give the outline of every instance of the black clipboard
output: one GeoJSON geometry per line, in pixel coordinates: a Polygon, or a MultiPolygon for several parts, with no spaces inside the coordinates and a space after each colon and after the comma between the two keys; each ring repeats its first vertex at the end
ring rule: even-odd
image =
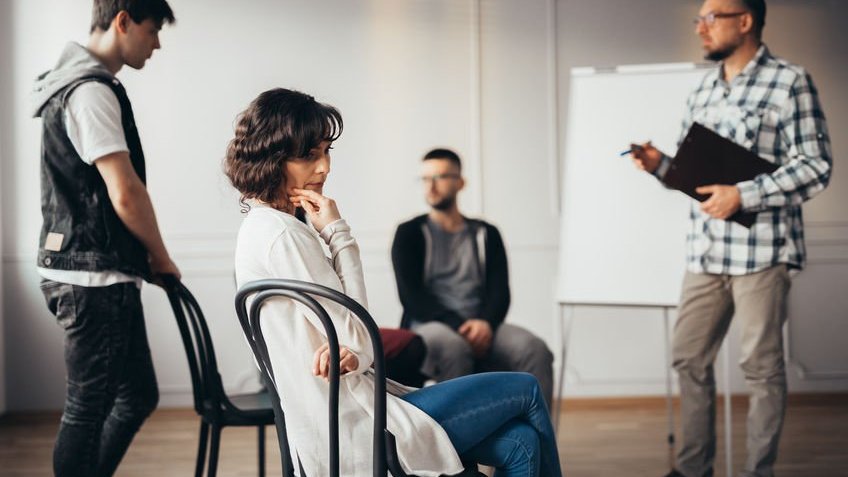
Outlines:
{"type": "MultiPolygon", "coordinates": [[[[682,142],[669,169],[661,181],[668,187],[680,191],[700,202],[705,200],[710,196],[696,193],[695,189],[700,186],[717,184],[730,185],[749,180],[761,174],[774,172],[779,166],[761,158],[746,148],[718,134],[698,123],[693,123],[682,142]]],[[[745,213],[738,212],[727,219],[749,228],[756,222],[756,212],[745,213]]]]}

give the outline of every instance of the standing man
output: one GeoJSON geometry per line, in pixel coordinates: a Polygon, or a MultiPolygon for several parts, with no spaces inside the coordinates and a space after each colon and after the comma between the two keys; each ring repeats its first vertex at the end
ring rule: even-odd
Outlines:
{"type": "Polygon", "coordinates": [[[160,274],[181,275],[164,246],[145,184],[145,162],[129,99],[121,83],[113,76],[125,65],[140,70],[159,45],[158,34],[164,22],[174,23],[173,12],[165,0],[94,0],[91,30],[87,46],[69,42],[55,67],[37,80],[33,94],[34,116],[42,118],[41,197],[43,220],[37,266],[46,303],[64,330],[67,395],[53,454],[54,471],[57,476],[112,476],[141,424],[157,405],[158,393],[140,299],[141,282],[160,274]]]}
{"type": "MultiPolygon", "coordinates": [[[[688,99],[682,134],[696,121],[779,166],[777,170],[734,185],[705,185],[697,191],[710,197],[702,203],[693,203],[687,240],[687,267],[673,340],[673,364],[679,375],[681,393],[682,439],[672,476],[699,477],[712,476],[716,444],[714,360],[734,315],[741,321],[741,367],[751,392],[747,426],[747,457],[742,476],[772,477],[786,405],[786,383],[782,330],[786,315],[786,301],[790,284],[789,269],[802,269],[805,261],[801,204],[823,190],[829,183],[832,162],[826,122],[811,78],[803,68],[771,55],[761,39],[766,13],[764,0],[705,0],[695,21],[708,60],[719,61],[718,68],[708,73],[688,99]],[[756,222],[750,229],[726,220],[738,211],[758,213],[756,222]]],[[[647,144],[633,150],[636,166],[661,178],[670,166],[671,158],[647,144]]]]}
{"type": "Polygon", "coordinates": [[[481,220],[466,218],[459,212],[456,197],[466,184],[461,174],[461,161],[456,153],[447,149],[435,149],[424,155],[421,178],[430,212],[402,224],[397,229],[392,248],[392,258],[400,299],[404,309],[401,326],[412,330],[422,336],[428,350],[423,369],[424,373],[441,381],[481,371],[507,370],[528,372],[536,376],[542,388],[546,402],[550,408],[553,390],[552,369],[553,355],[542,340],[521,327],[504,323],[510,301],[509,281],[506,254],[501,237],[496,227],[481,220]]]}

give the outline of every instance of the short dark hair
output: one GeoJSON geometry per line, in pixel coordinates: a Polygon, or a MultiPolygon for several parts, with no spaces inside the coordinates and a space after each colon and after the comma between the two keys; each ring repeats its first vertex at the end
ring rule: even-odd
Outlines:
{"type": "Polygon", "coordinates": [[[238,116],[234,138],[229,142],[224,163],[224,171],[231,183],[241,194],[240,202],[246,208],[245,199],[256,199],[275,205],[280,198],[278,194],[284,179],[285,162],[297,158],[307,157],[311,150],[319,146],[322,141],[334,141],[341,135],[343,128],[342,116],[336,108],[316,101],[312,96],[296,91],[280,88],[275,88],[262,93],[238,116]]]}
{"type": "Polygon", "coordinates": [[[98,28],[104,31],[108,30],[113,20],[120,11],[126,11],[134,23],[140,23],[148,19],[152,19],[161,27],[164,23],[173,24],[176,20],[172,10],[166,0],[94,0],[93,4],[90,34],[98,28]]]}
{"type": "Polygon", "coordinates": [[[766,5],[765,0],[739,0],[743,8],[748,11],[752,15],[754,22],[754,27],[757,38],[761,38],[765,23],[767,6],[766,5]]]}
{"type": "Polygon", "coordinates": [[[426,153],[421,161],[425,161],[434,159],[447,160],[454,164],[461,172],[462,168],[462,163],[460,158],[458,154],[451,149],[443,148],[435,148],[426,153]]]}

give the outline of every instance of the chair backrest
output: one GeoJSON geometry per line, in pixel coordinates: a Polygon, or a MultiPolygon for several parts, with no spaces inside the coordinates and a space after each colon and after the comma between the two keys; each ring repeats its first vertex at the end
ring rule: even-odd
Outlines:
{"type": "Polygon", "coordinates": [[[187,288],[173,276],[164,276],[163,280],[169,301],[175,316],[185,351],[191,376],[194,402],[194,407],[197,413],[202,415],[209,411],[215,411],[219,410],[225,397],[222,383],[218,368],[211,336],[204,316],[197,301],[187,288]]]}
{"type": "MultiPolygon", "coordinates": [[[[377,325],[368,312],[356,301],[337,291],[321,285],[296,280],[266,279],[248,283],[238,291],[235,302],[238,318],[266,381],[271,384],[272,398],[275,402],[275,416],[280,406],[275,375],[261,326],[260,312],[263,304],[271,298],[284,297],[300,302],[315,313],[325,328],[331,355],[330,364],[330,401],[327,406],[330,417],[330,476],[335,477],[339,474],[338,418],[339,360],[338,338],[331,319],[324,308],[315,300],[314,296],[331,300],[347,308],[363,322],[370,336],[374,353],[375,395],[373,457],[374,477],[385,477],[389,469],[395,477],[407,477],[399,463],[394,437],[386,429],[386,392],[385,365],[382,343],[377,325]],[[247,301],[252,296],[252,301],[248,309],[247,301]]],[[[280,408],[278,418],[283,416],[280,408]]],[[[281,427],[278,422],[278,436],[281,427]]]]}

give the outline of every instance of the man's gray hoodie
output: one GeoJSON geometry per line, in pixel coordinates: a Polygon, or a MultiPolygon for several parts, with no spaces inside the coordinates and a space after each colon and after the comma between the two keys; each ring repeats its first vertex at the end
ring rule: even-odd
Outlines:
{"type": "Polygon", "coordinates": [[[104,65],[91,54],[86,48],[75,42],[69,42],[63,51],[55,67],[39,76],[30,95],[32,117],[40,117],[42,109],[49,99],[68,85],[79,79],[87,77],[100,77],[112,81],[116,79],[104,65]]]}

